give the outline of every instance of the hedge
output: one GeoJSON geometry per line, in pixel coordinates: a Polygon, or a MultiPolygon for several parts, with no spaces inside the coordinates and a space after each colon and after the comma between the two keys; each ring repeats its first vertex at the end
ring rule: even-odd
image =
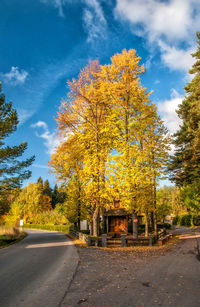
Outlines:
{"type": "Polygon", "coordinates": [[[55,231],[69,233],[69,230],[72,229],[73,229],[73,225],[51,225],[35,224],[25,224],[24,223],[23,228],[36,229],[44,230],[55,231]]]}
{"type": "Polygon", "coordinates": [[[193,226],[199,226],[200,224],[200,215],[196,215],[184,214],[186,215],[179,216],[175,216],[173,219],[173,225],[185,226],[189,226],[188,227],[195,225],[193,226]]]}

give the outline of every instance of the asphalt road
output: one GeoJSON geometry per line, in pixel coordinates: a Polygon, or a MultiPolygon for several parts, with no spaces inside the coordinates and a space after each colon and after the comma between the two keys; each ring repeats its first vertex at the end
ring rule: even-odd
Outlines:
{"type": "Polygon", "coordinates": [[[72,279],[77,267],[78,261],[78,255],[75,247],[70,239],[65,235],[61,233],[35,230],[27,230],[28,236],[21,242],[0,250],[0,307],[14,307],[18,306],[23,307],[41,307],[45,306],[52,307],[60,306],[70,285],[72,279]]]}

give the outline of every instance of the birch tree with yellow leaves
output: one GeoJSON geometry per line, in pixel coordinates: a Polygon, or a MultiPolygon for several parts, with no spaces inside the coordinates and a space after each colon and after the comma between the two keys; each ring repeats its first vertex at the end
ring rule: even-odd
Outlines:
{"type": "Polygon", "coordinates": [[[98,235],[98,222],[102,200],[103,192],[105,184],[105,163],[108,153],[111,149],[111,131],[108,129],[110,117],[110,107],[107,103],[102,94],[102,69],[97,60],[92,62],[84,69],[80,73],[77,80],[73,79],[72,82],[68,82],[69,90],[68,100],[63,102],[57,119],[59,128],[62,133],[77,135],[77,143],[81,150],[83,157],[83,170],[81,174],[84,187],[85,199],[89,206],[92,218],[93,230],[93,235],[98,235]]]}
{"type": "Polygon", "coordinates": [[[111,65],[104,66],[103,70],[107,75],[106,94],[112,105],[112,113],[115,119],[113,130],[115,131],[114,154],[110,156],[110,171],[109,176],[111,188],[116,187],[120,194],[123,204],[129,213],[135,214],[138,213],[143,213],[147,214],[152,207],[153,200],[148,199],[151,192],[151,188],[155,189],[158,181],[161,177],[163,167],[167,162],[169,146],[169,138],[166,130],[158,115],[154,104],[150,102],[149,95],[150,95],[140,83],[140,77],[144,72],[144,66],[139,64],[140,58],[136,54],[134,50],[123,50],[122,54],[117,54],[111,58],[111,65]]]}
{"type": "MultiPolygon", "coordinates": [[[[150,100],[148,91],[140,84],[140,77],[145,71],[144,66],[139,64],[140,59],[136,54],[135,50],[123,50],[121,54],[114,55],[111,59],[111,64],[102,66],[96,61],[92,62],[81,71],[77,79],[68,82],[69,90],[68,99],[62,103],[57,119],[59,129],[62,134],[70,139],[75,139],[81,154],[81,165],[80,176],[84,191],[82,195],[91,215],[93,235],[98,235],[98,222],[100,212],[111,198],[113,194],[117,191],[125,209],[132,214],[148,212],[153,208],[152,202],[148,201],[149,189],[156,185],[161,175],[163,167],[167,159],[167,152],[169,140],[167,136],[167,132],[157,114],[154,104],[150,100]]],[[[75,150],[71,157],[74,161],[76,156],[76,150],[70,147],[70,143],[66,141],[53,156],[51,164],[57,172],[66,178],[71,170],[69,166],[71,159],[65,166],[65,153],[68,157],[68,150],[75,150]]]]}

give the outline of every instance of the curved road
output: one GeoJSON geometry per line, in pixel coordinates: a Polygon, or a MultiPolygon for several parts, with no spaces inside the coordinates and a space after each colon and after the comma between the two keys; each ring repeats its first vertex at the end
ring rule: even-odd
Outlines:
{"type": "Polygon", "coordinates": [[[72,242],[65,234],[54,232],[35,230],[27,230],[28,236],[19,243],[0,250],[0,307],[12,307],[16,306],[25,307],[41,307],[45,306],[52,307],[60,306],[66,294],[78,264],[78,255],[75,247],[72,242]]]}

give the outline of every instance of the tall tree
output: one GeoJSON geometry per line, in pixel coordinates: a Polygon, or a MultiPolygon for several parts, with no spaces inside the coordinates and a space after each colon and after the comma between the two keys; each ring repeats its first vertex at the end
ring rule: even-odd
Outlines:
{"type": "Polygon", "coordinates": [[[65,130],[65,133],[76,134],[79,138],[79,146],[82,148],[84,156],[84,186],[88,201],[90,202],[93,224],[93,234],[98,235],[98,222],[102,201],[101,197],[103,187],[105,182],[104,178],[105,162],[108,152],[111,148],[109,143],[111,139],[110,135],[108,122],[110,109],[102,94],[103,93],[102,88],[103,82],[102,68],[97,61],[93,61],[85,68],[80,73],[77,80],[73,79],[73,81],[68,83],[70,89],[68,101],[62,104],[62,108],[58,114],[58,124],[61,131],[65,130]]]}
{"type": "Polygon", "coordinates": [[[49,196],[51,199],[52,197],[52,190],[49,183],[48,179],[47,178],[44,182],[43,187],[43,194],[49,196]]]}
{"type": "MultiPolygon", "coordinates": [[[[88,212],[92,214],[93,235],[97,235],[99,215],[102,209],[110,202],[112,197],[120,197],[127,211],[135,214],[143,209],[140,201],[145,190],[147,195],[147,188],[151,183],[152,174],[154,173],[154,183],[156,183],[162,168],[166,150],[167,139],[161,133],[165,133],[162,123],[157,115],[155,106],[149,101],[149,94],[140,83],[140,77],[144,70],[144,66],[139,64],[140,58],[136,56],[135,50],[125,51],[111,58],[111,64],[102,66],[96,61],[92,62],[81,71],[77,80],[69,81],[69,99],[63,103],[58,114],[58,128],[68,140],[62,144],[53,157],[54,168],[63,178],[69,178],[75,171],[73,164],[76,160],[76,151],[69,141],[75,139],[82,156],[79,162],[83,166],[79,173],[84,192],[81,197],[88,206],[88,212]],[[162,145],[163,147],[163,159],[159,159],[162,145]]],[[[148,197],[142,199],[146,211],[148,197]]]]}
{"type": "Polygon", "coordinates": [[[76,224],[80,230],[80,225],[81,211],[83,203],[82,195],[83,187],[83,182],[81,178],[81,174],[83,166],[83,155],[81,151],[81,147],[80,147],[78,135],[77,134],[70,137],[58,147],[56,151],[52,155],[50,163],[53,168],[58,180],[62,181],[62,184],[66,186],[65,189],[67,195],[65,203],[66,203],[65,207],[71,212],[69,220],[76,224]]]}
{"type": "Polygon", "coordinates": [[[139,64],[140,59],[136,54],[135,50],[123,50],[122,54],[117,54],[111,58],[111,65],[104,68],[108,76],[106,90],[105,94],[112,100],[112,112],[115,119],[113,129],[115,133],[114,149],[115,153],[110,156],[111,164],[111,173],[107,176],[111,177],[115,185],[118,184],[118,189],[121,195],[120,196],[127,210],[131,213],[148,212],[152,206],[152,201],[150,202],[150,196],[152,188],[156,187],[158,181],[162,176],[163,172],[163,168],[167,161],[169,145],[169,139],[167,131],[158,115],[154,104],[150,102],[149,94],[140,82],[140,77],[144,72],[144,66],[139,64]]]}
{"type": "Polygon", "coordinates": [[[185,98],[179,106],[177,113],[179,117],[182,121],[180,128],[174,136],[174,142],[176,149],[174,156],[172,157],[170,169],[171,173],[171,180],[175,182],[179,186],[187,185],[199,180],[200,176],[200,32],[197,32],[197,40],[198,46],[196,52],[191,55],[196,59],[196,61],[189,72],[194,76],[191,82],[190,82],[185,86],[185,90],[186,94],[185,98]]]}
{"type": "Polygon", "coordinates": [[[12,108],[12,102],[6,103],[4,94],[2,93],[1,82],[0,85],[0,194],[4,193],[12,189],[17,187],[21,184],[24,179],[28,179],[32,173],[25,169],[31,165],[34,160],[34,157],[32,157],[23,161],[22,162],[20,158],[24,152],[27,148],[27,144],[28,143],[24,142],[19,145],[11,146],[6,146],[4,139],[14,132],[17,129],[18,119],[16,111],[12,108]]]}

